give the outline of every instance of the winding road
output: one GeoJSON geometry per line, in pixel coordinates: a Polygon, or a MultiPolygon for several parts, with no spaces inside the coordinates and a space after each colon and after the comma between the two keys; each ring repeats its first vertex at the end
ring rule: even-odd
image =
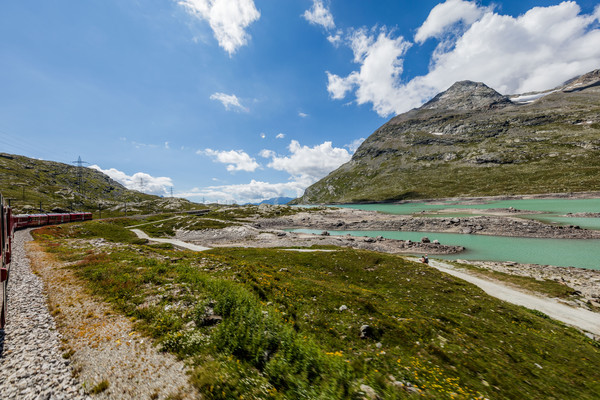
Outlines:
{"type": "Polygon", "coordinates": [[[435,260],[430,260],[429,265],[443,272],[464,280],[478,286],[488,294],[501,300],[540,311],[552,318],[574,327],[576,327],[593,334],[597,337],[600,336],[600,314],[581,308],[569,306],[551,298],[544,297],[540,297],[514,289],[496,281],[492,281],[480,278],[467,273],[463,270],[458,269],[449,264],[435,260]]]}

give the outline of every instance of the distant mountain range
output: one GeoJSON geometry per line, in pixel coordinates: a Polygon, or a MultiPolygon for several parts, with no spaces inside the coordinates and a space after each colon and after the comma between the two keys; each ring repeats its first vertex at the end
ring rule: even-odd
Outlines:
{"type": "Polygon", "coordinates": [[[267,199],[257,203],[249,203],[247,204],[259,205],[264,204],[279,205],[283,205],[288,203],[293,200],[294,200],[294,198],[288,197],[275,197],[277,198],[273,198],[267,199]]]}
{"type": "Polygon", "coordinates": [[[419,108],[394,117],[368,137],[355,153],[350,161],[308,188],[295,203],[338,203],[392,201],[408,199],[492,195],[600,191],[600,70],[595,70],[549,91],[504,97],[484,84],[468,81],[458,82],[419,108]]]}

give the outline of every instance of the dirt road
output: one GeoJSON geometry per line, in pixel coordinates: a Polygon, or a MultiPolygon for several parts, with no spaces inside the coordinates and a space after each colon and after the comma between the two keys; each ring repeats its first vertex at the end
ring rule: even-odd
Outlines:
{"type": "Polygon", "coordinates": [[[476,277],[456,268],[449,264],[440,261],[430,260],[429,265],[439,270],[474,284],[482,289],[488,294],[499,299],[515,304],[540,311],[553,318],[566,324],[576,327],[593,334],[597,337],[600,336],[600,314],[580,308],[572,307],[564,304],[554,299],[541,297],[519,291],[500,283],[476,277]]]}
{"type": "Polygon", "coordinates": [[[153,238],[149,237],[146,233],[138,229],[131,229],[132,232],[136,234],[139,238],[161,243],[169,243],[175,246],[184,248],[195,251],[201,251],[210,250],[210,248],[196,245],[189,243],[176,239],[157,238],[153,238]]]}

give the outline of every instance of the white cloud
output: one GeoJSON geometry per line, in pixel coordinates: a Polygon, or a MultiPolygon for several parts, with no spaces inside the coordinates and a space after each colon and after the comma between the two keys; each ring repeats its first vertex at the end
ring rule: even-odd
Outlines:
{"type": "Polygon", "coordinates": [[[167,140],[164,144],[165,149],[170,149],[170,146],[168,141],[167,140]]]}
{"type": "Polygon", "coordinates": [[[276,137],[277,139],[281,139],[285,138],[285,134],[281,133],[277,134],[276,137]]]}
{"type": "Polygon", "coordinates": [[[270,157],[271,161],[267,166],[277,170],[286,172],[298,179],[309,180],[313,183],[344,163],[350,160],[351,156],[346,149],[332,147],[332,142],[328,141],[314,147],[302,146],[297,140],[292,140],[288,148],[291,154],[288,156],[278,156],[273,152],[264,154],[270,157]]]}
{"type": "Polygon", "coordinates": [[[342,43],[342,33],[344,33],[340,30],[339,30],[334,34],[332,34],[327,36],[327,40],[333,45],[337,47],[338,46],[342,43]]]}
{"type": "MultiPolygon", "coordinates": [[[[228,185],[210,186],[203,188],[196,188],[186,193],[178,194],[183,197],[190,198],[203,198],[208,201],[235,201],[239,203],[254,202],[280,196],[296,197],[301,196],[306,188],[344,163],[350,160],[351,154],[344,148],[334,148],[331,142],[325,142],[314,147],[302,146],[298,141],[292,140],[288,147],[289,155],[279,155],[273,150],[264,149],[259,152],[260,156],[271,160],[267,166],[276,170],[286,172],[291,175],[287,182],[279,183],[272,183],[254,180],[249,183],[228,185]]],[[[259,164],[242,151],[218,152],[206,148],[206,150],[197,152],[215,157],[217,161],[231,164],[228,168],[235,168],[234,164],[241,159],[245,163],[249,163],[257,168],[259,164]]],[[[360,138],[345,147],[350,148],[351,152],[365,139],[360,138]]]]}
{"type": "Polygon", "coordinates": [[[276,155],[275,151],[264,149],[259,152],[259,155],[264,158],[270,158],[276,155]]]}
{"type": "Polygon", "coordinates": [[[333,17],[329,10],[323,3],[321,0],[313,0],[313,4],[310,10],[306,10],[303,16],[306,20],[312,24],[319,25],[327,29],[333,29],[335,25],[333,17]]]}
{"type": "Polygon", "coordinates": [[[355,153],[358,148],[366,139],[361,137],[355,140],[351,143],[347,145],[343,146],[347,148],[348,148],[351,154],[355,153]]]}
{"type": "Polygon", "coordinates": [[[114,180],[120,183],[127,188],[133,190],[137,190],[148,194],[165,195],[169,193],[167,190],[174,186],[170,177],[154,177],[146,173],[138,172],[130,176],[125,173],[114,168],[112,168],[105,170],[97,165],[93,165],[89,167],[105,174],[114,180]]]}
{"type": "Polygon", "coordinates": [[[345,40],[354,53],[354,60],[361,68],[344,77],[327,72],[329,93],[333,99],[343,99],[350,93],[355,93],[357,104],[372,103],[374,110],[381,116],[401,113],[419,106],[439,92],[445,90],[456,81],[465,80],[481,81],[504,94],[514,94],[548,89],[559,85],[568,79],[597,68],[600,63],[600,31],[594,22],[600,18],[600,6],[595,9],[594,15],[582,15],[580,7],[574,1],[566,1],[554,6],[533,8],[523,15],[516,17],[498,14],[490,8],[480,7],[474,2],[451,0],[433,8],[426,21],[419,29],[415,39],[421,42],[431,37],[442,38],[431,58],[429,72],[403,83],[401,78],[403,57],[410,44],[401,37],[395,38],[384,30],[376,38],[364,30],[353,31],[345,40]],[[460,25],[461,29],[457,35],[455,28],[460,25]],[[444,36],[449,31],[455,35],[444,36]]]}
{"type": "Polygon", "coordinates": [[[432,9],[427,19],[417,31],[415,38],[416,43],[421,43],[432,37],[439,37],[451,27],[460,22],[470,26],[472,24],[482,17],[485,12],[490,10],[487,8],[478,6],[475,2],[460,0],[447,0],[446,2],[439,4],[432,9]]]}
{"type": "Polygon", "coordinates": [[[205,150],[199,150],[195,153],[202,155],[206,155],[213,158],[217,162],[228,164],[226,168],[228,172],[241,171],[254,172],[260,165],[244,151],[229,150],[231,151],[218,151],[206,148],[205,150]]]}
{"type": "Polygon", "coordinates": [[[305,118],[308,117],[308,114],[303,112],[299,112],[298,114],[301,118],[305,118]]]}
{"type": "Polygon", "coordinates": [[[249,183],[243,184],[212,186],[201,188],[196,188],[186,193],[179,194],[183,197],[190,198],[204,198],[206,202],[224,201],[229,202],[234,201],[238,203],[257,202],[276,197],[298,197],[302,195],[306,187],[310,186],[313,182],[308,181],[299,179],[281,183],[272,183],[254,180],[249,183]]]}
{"type": "Polygon", "coordinates": [[[217,100],[221,102],[225,106],[226,110],[234,109],[233,110],[248,112],[249,110],[241,104],[239,100],[236,95],[232,94],[233,95],[228,95],[224,93],[217,92],[211,95],[210,98],[212,100],[217,100]]]}
{"type": "Polygon", "coordinates": [[[256,8],[253,0],[179,0],[177,3],[184,7],[189,14],[197,18],[208,22],[220,46],[228,52],[230,56],[236,52],[239,47],[246,45],[250,36],[246,31],[249,25],[260,18],[260,13],[256,8]]]}
{"type": "Polygon", "coordinates": [[[358,104],[372,103],[375,110],[381,115],[388,115],[396,111],[402,99],[398,99],[399,80],[403,70],[401,58],[411,45],[401,37],[395,38],[383,28],[376,37],[365,30],[361,29],[352,33],[349,38],[351,47],[354,53],[354,61],[360,64],[360,70],[352,72],[345,78],[327,72],[328,80],[328,90],[333,99],[343,99],[347,93],[356,87],[356,100],[358,104]]]}

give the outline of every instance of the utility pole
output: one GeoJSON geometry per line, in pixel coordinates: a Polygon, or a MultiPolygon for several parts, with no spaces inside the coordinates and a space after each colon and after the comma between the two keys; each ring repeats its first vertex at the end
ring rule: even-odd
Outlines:
{"type": "Polygon", "coordinates": [[[42,212],[42,201],[39,202],[39,208],[41,214],[42,212]]]}
{"type": "Polygon", "coordinates": [[[171,185],[170,190],[171,198],[173,198],[173,188],[171,185]]]}
{"type": "Polygon", "coordinates": [[[80,156],[78,156],[78,160],[73,162],[75,165],[76,163],[78,167],[77,172],[77,180],[80,194],[83,194],[82,188],[83,178],[83,164],[89,164],[88,162],[84,161],[82,161],[80,156]]]}

